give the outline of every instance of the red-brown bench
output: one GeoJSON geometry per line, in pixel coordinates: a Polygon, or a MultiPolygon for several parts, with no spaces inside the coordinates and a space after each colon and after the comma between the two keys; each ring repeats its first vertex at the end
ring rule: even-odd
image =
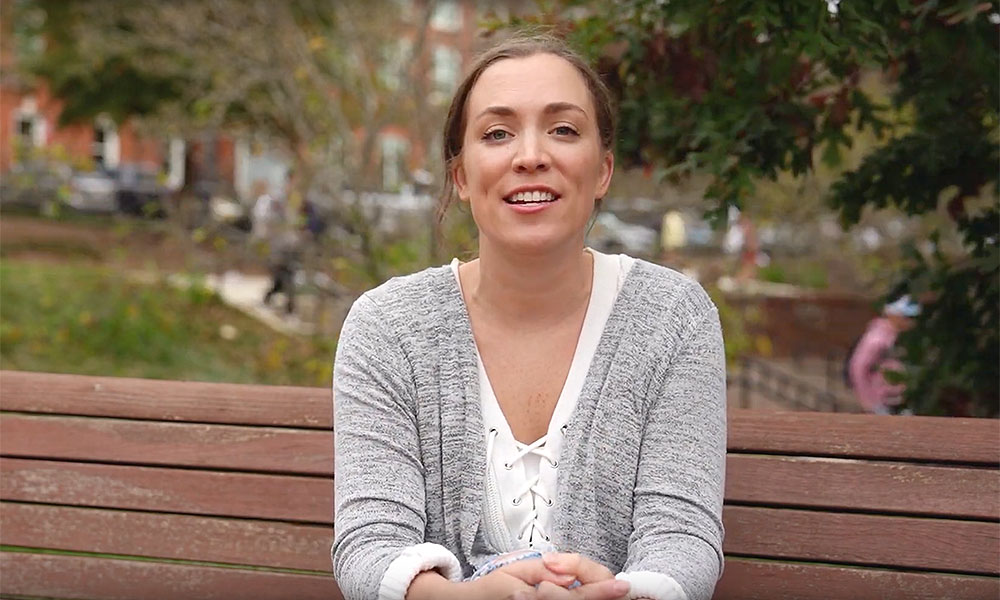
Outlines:
{"type": "MultiPolygon", "coordinates": [[[[339,599],[327,554],[332,536],[332,447],[330,390],[323,389],[173,382],[2,371],[0,375],[0,595],[13,598],[116,599],[339,599]]],[[[727,567],[715,597],[721,599],[905,598],[975,600],[1000,598],[1000,422],[987,420],[733,411],[730,415],[730,450],[725,508],[727,567]]]]}

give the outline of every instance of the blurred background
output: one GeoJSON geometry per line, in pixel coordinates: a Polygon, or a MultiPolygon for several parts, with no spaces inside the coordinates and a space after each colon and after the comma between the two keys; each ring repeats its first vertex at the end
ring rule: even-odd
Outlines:
{"type": "Polygon", "coordinates": [[[699,279],[719,305],[726,341],[731,406],[857,412],[870,409],[849,377],[853,349],[879,326],[891,334],[875,365],[893,391],[889,412],[996,417],[1000,400],[1000,120],[1000,13],[996,2],[824,1],[725,3],[696,0],[545,1],[499,0],[287,0],[117,1],[0,0],[0,369],[174,379],[329,386],[338,331],[356,296],[392,276],[475,255],[476,233],[469,213],[458,206],[439,216],[437,197],[443,181],[440,131],[451,95],[478,50],[517,27],[538,26],[565,36],[599,68],[613,92],[621,113],[615,181],[589,236],[589,246],[665,264],[699,279]]]}

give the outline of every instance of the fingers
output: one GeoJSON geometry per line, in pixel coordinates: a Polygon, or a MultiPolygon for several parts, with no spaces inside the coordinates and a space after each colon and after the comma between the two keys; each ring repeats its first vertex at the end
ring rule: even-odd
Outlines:
{"type": "Polygon", "coordinates": [[[532,586],[545,582],[550,582],[558,586],[566,587],[574,582],[578,578],[572,573],[557,573],[550,569],[542,560],[534,559],[516,561],[498,569],[498,571],[515,577],[532,586]]]}
{"type": "Polygon", "coordinates": [[[538,586],[535,592],[535,596],[533,600],[571,600],[575,598],[570,590],[548,582],[544,582],[538,586]]]}
{"type": "Polygon", "coordinates": [[[630,587],[628,582],[611,579],[599,582],[587,584],[571,589],[566,589],[545,581],[538,586],[534,596],[526,596],[535,600],[621,600],[626,597],[630,587]]]}
{"type": "Polygon", "coordinates": [[[625,581],[618,580],[613,579],[583,585],[571,591],[575,593],[574,600],[623,600],[626,598],[630,588],[630,584],[625,581]]]}
{"type": "Polygon", "coordinates": [[[602,565],[579,554],[573,553],[554,553],[543,554],[543,561],[546,567],[555,573],[566,574],[571,574],[583,584],[594,583],[614,579],[613,573],[602,565]]]}

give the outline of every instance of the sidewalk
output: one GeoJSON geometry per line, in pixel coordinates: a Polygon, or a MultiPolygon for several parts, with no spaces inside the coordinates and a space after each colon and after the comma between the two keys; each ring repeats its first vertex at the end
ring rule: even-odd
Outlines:
{"type": "MultiPolygon", "coordinates": [[[[217,293],[224,302],[279,332],[294,335],[311,335],[315,333],[315,328],[312,324],[304,322],[295,314],[286,316],[282,302],[278,298],[270,307],[263,303],[264,296],[271,285],[270,277],[262,275],[250,275],[235,271],[227,271],[221,277],[211,273],[204,278],[204,285],[217,293]]],[[[190,277],[175,274],[168,277],[170,283],[179,287],[186,287],[190,285],[190,277]]]]}

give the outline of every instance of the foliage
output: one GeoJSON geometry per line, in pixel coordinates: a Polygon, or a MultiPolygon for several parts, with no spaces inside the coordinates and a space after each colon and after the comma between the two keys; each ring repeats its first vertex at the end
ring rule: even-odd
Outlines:
{"type": "Polygon", "coordinates": [[[142,117],[146,126],[160,133],[194,138],[221,131],[285,152],[291,159],[295,189],[288,194],[292,212],[300,208],[304,197],[320,203],[326,218],[350,232],[333,252],[364,262],[374,281],[381,281],[387,268],[376,251],[382,241],[373,216],[357,208],[343,191],[361,192],[380,188],[379,139],[388,125],[403,123],[420,145],[432,145],[434,133],[430,128],[441,108],[430,104],[422,57],[433,1],[404,16],[393,3],[332,2],[328,0],[208,0],[192,2],[97,0],[80,4],[49,0],[22,1],[22,20],[49,41],[46,50],[23,65],[27,71],[46,80],[65,105],[63,121],[87,121],[104,113],[119,122],[128,117],[142,117]],[[43,18],[26,18],[38,12],[43,18]]]}
{"type": "Polygon", "coordinates": [[[0,355],[4,368],[71,373],[145,377],[169,379],[304,385],[328,385],[332,374],[333,342],[317,339],[290,339],[223,305],[214,293],[197,285],[181,291],[161,283],[150,285],[132,281],[112,269],[89,267],[79,262],[55,265],[5,258],[0,269],[0,303],[4,307],[0,324],[0,355]]]}
{"type": "Polygon", "coordinates": [[[788,260],[774,260],[769,264],[758,269],[757,277],[763,281],[774,283],[785,283],[807,288],[824,289],[828,287],[828,275],[822,264],[807,260],[788,260]]]}
{"type": "Polygon", "coordinates": [[[60,215],[62,204],[68,200],[70,192],[69,181],[72,167],[64,148],[57,145],[47,148],[27,147],[15,138],[12,145],[15,165],[0,179],[0,201],[5,212],[13,210],[56,217],[60,215]]]}
{"type": "MultiPolygon", "coordinates": [[[[79,6],[57,0],[35,0],[18,3],[14,19],[16,33],[25,38],[39,37],[45,40],[45,51],[22,56],[27,71],[46,79],[53,93],[65,101],[59,119],[60,125],[92,120],[100,114],[106,114],[119,123],[131,115],[151,113],[160,104],[180,97],[182,88],[189,78],[181,72],[163,73],[145,72],[137,67],[132,55],[123,48],[94,54],[77,36],[77,26],[83,17],[79,6]]],[[[119,2],[116,10],[108,10],[108,14],[120,14],[127,4],[119,2]]],[[[124,19],[115,25],[128,29],[128,24],[124,19]]]]}
{"type": "Polygon", "coordinates": [[[761,319],[757,309],[743,310],[727,301],[725,294],[716,288],[711,287],[707,290],[718,310],[723,335],[726,360],[728,365],[733,365],[752,352],[755,345],[760,343],[748,330],[748,326],[755,324],[761,319]]]}
{"type": "Polygon", "coordinates": [[[833,185],[828,200],[847,227],[871,210],[891,205],[911,216],[945,212],[949,227],[962,244],[946,253],[937,234],[914,250],[896,281],[895,292],[909,291],[926,304],[915,328],[900,338],[909,364],[907,402],[920,412],[995,414],[1000,393],[1000,341],[998,161],[1000,91],[996,3],[961,0],[945,3],[904,0],[751,2],[632,0],[608,3],[591,0],[566,0],[561,4],[574,12],[553,12],[540,19],[562,31],[595,60],[620,103],[619,159],[627,165],[656,165],[662,178],[678,178],[704,172],[714,177],[705,195],[716,202],[709,214],[720,220],[730,207],[755,203],[755,182],[815,172],[821,164],[837,166],[860,130],[873,131],[879,145],[833,185]],[[881,102],[860,85],[864,73],[880,73],[889,85],[889,102],[881,102]]]}

